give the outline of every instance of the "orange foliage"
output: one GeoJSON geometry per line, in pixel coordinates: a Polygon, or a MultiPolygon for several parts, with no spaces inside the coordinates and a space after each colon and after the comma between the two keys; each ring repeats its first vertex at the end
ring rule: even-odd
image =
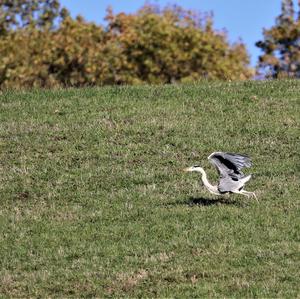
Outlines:
{"type": "Polygon", "coordinates": [[[107,28],[86,22],[80,17],[73,19],[66,15],[56,28],[45,27],[41,28],[32,24],[26,27],[8,31],[0,37],[0,86],[6,88],[29,87],[78,86],[112,84],[129,84],[187,82],[203,78],[227,80],[242,80],[250,78],[253,74],[249,66],[249,58],[243,43],[229,44],[225,33],[214,31],[211,16],[204,17],[178,7],[168,7],[161,11],[156,7],[147,5],[134,14],[121,13],[116,15],[109,9],[106,17],[107,28]]]}

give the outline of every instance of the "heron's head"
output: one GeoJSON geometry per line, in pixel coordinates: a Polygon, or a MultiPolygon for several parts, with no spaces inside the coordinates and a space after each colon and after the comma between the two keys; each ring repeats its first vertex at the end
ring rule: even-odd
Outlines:
{"type": "Polygon", "coordinates": [[[198,165],[195,165],[184,169],[185,172],[202,172],[203,168],[198,165]]]}

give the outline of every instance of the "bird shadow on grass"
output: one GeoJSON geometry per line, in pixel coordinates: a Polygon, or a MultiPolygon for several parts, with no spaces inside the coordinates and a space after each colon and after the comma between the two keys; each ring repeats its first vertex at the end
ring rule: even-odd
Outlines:
{"type": "Polygon", "coordinates": [[[190,197],[184,200],[178,200],[174,202],[170,202],[166,205],[173,206],[175,206],[180,205],[193,207],[194,206],[205,206],[224,205],[239,206],[243,206],[242,202],[234,201],[234,200],[222,197],[223,198],[218,198],[212,199],[214,198],[194,197],[190,197]]]}

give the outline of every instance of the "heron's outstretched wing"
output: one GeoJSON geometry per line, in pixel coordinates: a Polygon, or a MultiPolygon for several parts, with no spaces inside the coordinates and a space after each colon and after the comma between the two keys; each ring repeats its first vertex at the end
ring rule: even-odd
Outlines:
{"type": "Polygon", "coordinates": [[[227,177],[230,176],[233,180],[235,179],[239,180],[238,179],[244,176],[241,170],[244,167],[250,167],[252,164],[250,159],[248,156],[239,154],[222,152],[213,152],[208,158],[216,167],[219,173],[221,178],[227,177]]]}

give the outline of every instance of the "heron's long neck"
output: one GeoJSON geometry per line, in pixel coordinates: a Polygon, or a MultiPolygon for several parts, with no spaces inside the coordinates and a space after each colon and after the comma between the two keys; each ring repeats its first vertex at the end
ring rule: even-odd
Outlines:
{"type": "Polygon", "coordinates": [[[196,170],[202,174],[201,178],[203,183],[207,188],[210,191],[214,193],[218,193],[218,190],[216,186],[211,185],[207,178],[206,171],[205,173],[204,169],[200,168],[199,170],[196,170]]]}

